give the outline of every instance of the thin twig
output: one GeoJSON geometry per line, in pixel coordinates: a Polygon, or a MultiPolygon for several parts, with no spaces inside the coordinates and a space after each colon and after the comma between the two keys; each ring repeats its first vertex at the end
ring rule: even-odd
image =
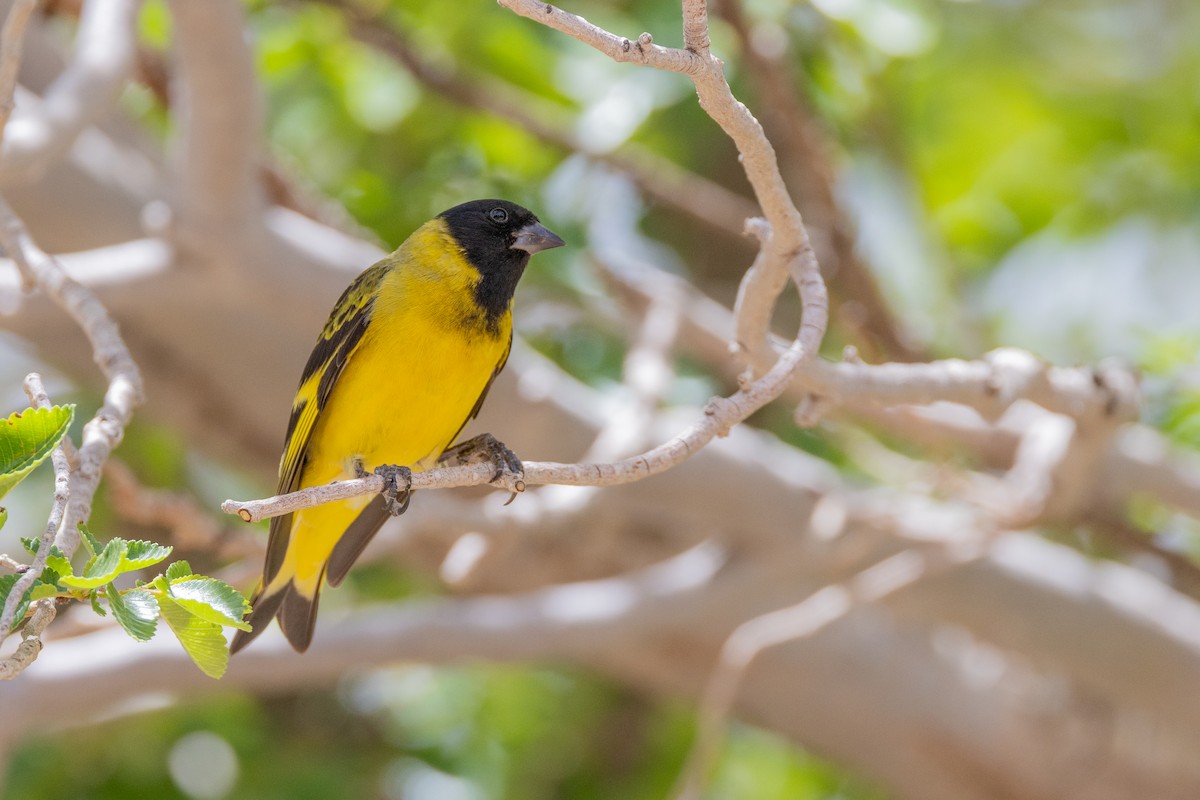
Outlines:
{"type": "Polygon", "coordinates": [[[78,450],[78,467],[71,475],[70,495],[57,544],[70,557],[79,545],[78,525],[88,519],[104,462],[113,448],[120,442],[135,407],[142,401],[143,391],[141,375],[114,322],[103,305],[92,291],[70,278],[57,260],[40,249],[33,241],[21,221],[4,200],[0,197],[0,244],[23,272],[33,277],[40,289],[75,320],[91,344],[95,361],[109,383],[102,405],[83,429],[81,445],[78,450]]]}
{"type": "MultiPolygon", "coordinates": [[[[567,464],[550,462],[524,462],[524,481],[525,485],[545,485],[612,486],[637,481],[665,471],[681,463],[775,398],[790,381],[792,372],[805,355],[798,339],[765,375],[727,398],[712,398],[701,418],[672,439],[643,453],[616,462],[567,464]]],[[[236,514],[246,522],[254,522],[326,503],[379,492],[383,489],[383,478],[373,474],[362,478],[337,482],[260,500],[226,500],[221,507],[225,513],[236,514]]],[[[430,470],[412,474],[413,490],[484,485],[492,482],[496,470],[490,462],[430,470]]]]}
{"type": "MultiPolygon", "coordinates": [[[[13,586],[0,613],[0,644],[4,641],[15,619],[16,609],[24,595],[41,575],[60,530],[68,503],[69,484],[71,473],[65,451],[60,443],[51,453],[54,473],[54,493],[49,517],[38,543],[37,551],[32,562],[13,586]]],[[[25,378],[24,387],[31,403],[38,408],[50,408],[50,402],[38,373],[31,373],[25,378]]]]}
{"type": "Polygon", "coordinates": [[[800,59],[785,50],[768,54],[758,45],[741,0],[723,0],[715,5],[740,42],[741,60],[762,111],[763,125],[780,152],[781,167],[794,193],[815,240],[825,244],[816,248],[834,295],[845,302],[837,304],[842,324],[857,333],[857,339],[867,345],[869,360],[923,361],[929,357],[913,344],[880,292],[877,282],[856,252],[852,227],[836,200],[834,174],[828,139],[805,104],[803,91],[791,77],[800,59]]]}
{"type": "Polygon", "coordinates": [[[12,680],[35,661],[42,648],[41,635],[56,615],[56,606],[52,597],[33,602],[31,606],[32,614],[22,629],[22,642],[9,657],[0,660],[0,680],[12,680]]]}
{"type": "MultiPolygon", "coordinates": [[[[799,214],[787,194],[771,146],[750,111],[734,98],[724,77],[721,62],[708,52],[707,20],[704,2],[685,1],[685,29],[689,50],[656,46],[648,33],[631,43],[578,17],[535,0],[499,0],[504,7],[577,38],[618,61],[638,63],[687,75],[695,84],[702,107],[733,140],[741,154],[743,166],[768,220],[757,228],[765,255],[756,261],[758,274],[795,278],[805,311],[797,338],[757,380],[745,382],[732,396],[711,400],[703,417],[671,440],[638,455],[613,463],[575,465],[529,462],[525,466],[525,484],[610,485],[638,480],[671,468],[775,398],[788,386],[796,370],[815,355],[825,331],[828,303],[821,277],[799,214]]],[[[286,513],[323,502],[380,491],[383,482],[374,475],[259,501],[226,501],[221,508],[248,521],[286,513]]],[[[413,489],[484,484],[492,478],[490,466],[476,465],[435,470],[414,475],[413,489]]],[[[766,304],[758,337],[765,343],[770,310],[779,291],[749,277],[743,283],[743,296],[753,296],[752,304],[766,304]]]]}
{"type": "Polygon", "coordinates": [[[581,17],[536,0],[498,0],[503,7],[582,41],[619,62],[629,62],[683,74],[692,79],[702,108],[733,141],[738,150],[742,166],[771,230],[769,241],[763,243],[765,254],[745,275],[738,293],[736,346],[756,363],[769,360],[768,331],[773,308],[789,277],[798,272],[804,276],[800,287],[805,313],[801,337],[811,356],[823,337],[826,320],[815,292],[819,283],[822,296],[824,291],[814,254],[800,216],[790,197],[778,168],[773,147],[751,112],[731,94],[720,60],[709,52],[705,4],[697,0],[686,0],[684,27],[689,49],[666,48],[655,44],[648,32],[633,40],[620,37],[596,26],[581,17]]]}

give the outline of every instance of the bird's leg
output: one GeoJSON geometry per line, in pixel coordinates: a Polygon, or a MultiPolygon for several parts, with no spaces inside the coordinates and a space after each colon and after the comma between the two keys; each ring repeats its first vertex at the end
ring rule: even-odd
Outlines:
{"type": "Polygon", "coordinates": [[[513,451],[489,433],[484,433],[448,449],[438,458],[439,464],[450,466],[465,465],[487,461],[496,468],[491,482],[509,490],[511,494],[506,505],[525,489],[523,464],[513,451]]]}
{"type": "MultiPolygon", "coordinates": [[[[379,475],[384,480],[384,486],[381,492],[384,498],[386,508],[390,515],[398,516],[404,513],[408,508],[411,500],[412,490],[412,471],[408,466],[382,465],[374,469],[374,474],[379,475]]],[[[356,477],[364,477],[368,475],[360,459],[356,459],[354,463],[356,477]]]]}

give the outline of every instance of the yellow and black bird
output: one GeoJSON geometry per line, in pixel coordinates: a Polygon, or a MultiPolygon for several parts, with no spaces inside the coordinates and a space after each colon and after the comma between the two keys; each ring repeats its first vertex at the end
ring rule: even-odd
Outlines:
{"type": "MultiPolygon", "coordinates": [[[[465,424],[477,414],[493,381],[505,365],[511,347],[513,292],[532,254],[565,244],[527,209],[504,200],[478,200],[451,208],[420,227],[393,253],[359,275],[338,300],[305,367],[291,411],[278,483],[280,493],[363,475],[371,468],[385,477],[389,488],[381,495],[326,504],[272,519],[263,575],[248,619],[253,631],[236,633],[230,651],[243,649],[276,616],[290,644],[301,653],[311,644],[322,582],[336,586],[389,515],[404,511],[408,488],[399,486],[411,470],[429,469],[454,441],[465,424]]],[[[520,469],[520,462],[500,445],[498,468],[520,469]]]]}

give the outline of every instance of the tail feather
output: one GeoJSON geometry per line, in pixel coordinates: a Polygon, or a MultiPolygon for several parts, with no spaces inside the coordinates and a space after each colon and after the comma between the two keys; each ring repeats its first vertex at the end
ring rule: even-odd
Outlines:
{"type": "Polygon", "coordinates": [[[289,582],[268,595],[261,588],[252,601],[253,610],[246,620],[252,627],[251,631],[237,631],[230,645],[230,654],[237,653],[252,641],[277,617],[281,629],[291,645],[298,652],[305,652],[311,644],[318,610],[320,580],[316,593],[310,598],[301,593],[294,583],[289,582]]]}
{"type": "Polygon", "coordinates": [[[290,582],[283,593],[283,601],[278,612],[279,625],[294,650],[301,654],[307,650],[312,641],[317,615],[322,577],[318,580],[317,588],[312,597],[306,597],[300,591],[290,582]]]}
{"type": "Polygon", "coordinates": [[[385,497],[381,494],[375,496],[368,505],[363,508],[335,544],[328,561],[326,578],[330,586],[339,586],[353,565],[366,547],[390,516],[385,503],[385,497]]]}
{"type": "Polygon", "coordinates": [[[251,601],[252,610],[246,621],[251,627],[250,631],[238,630],[234,636],[230,646],[230,654],[237,653],[257,637],[277,614],[279,610],[287,589],[291,584],[271,594],[266,594],[261,586],[251,601]]]}

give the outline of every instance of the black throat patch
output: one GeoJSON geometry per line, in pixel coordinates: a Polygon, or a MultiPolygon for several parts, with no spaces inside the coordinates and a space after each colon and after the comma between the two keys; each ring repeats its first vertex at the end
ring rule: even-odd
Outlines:
{"type": "Polygon", "coordinates": [[[452,208],[440,215],[445,222],[450,233],[462,249],[468,261],[481,275],[475,289],[475,299],[483,314],[488,327],[493,333],[498,331],[501,318],[508,312],[517,285],[530,258],[528,253],[511,247],[518,230],[537,220],[531,212],[513,203],[501,200],[478,200],[452,208]]]}

